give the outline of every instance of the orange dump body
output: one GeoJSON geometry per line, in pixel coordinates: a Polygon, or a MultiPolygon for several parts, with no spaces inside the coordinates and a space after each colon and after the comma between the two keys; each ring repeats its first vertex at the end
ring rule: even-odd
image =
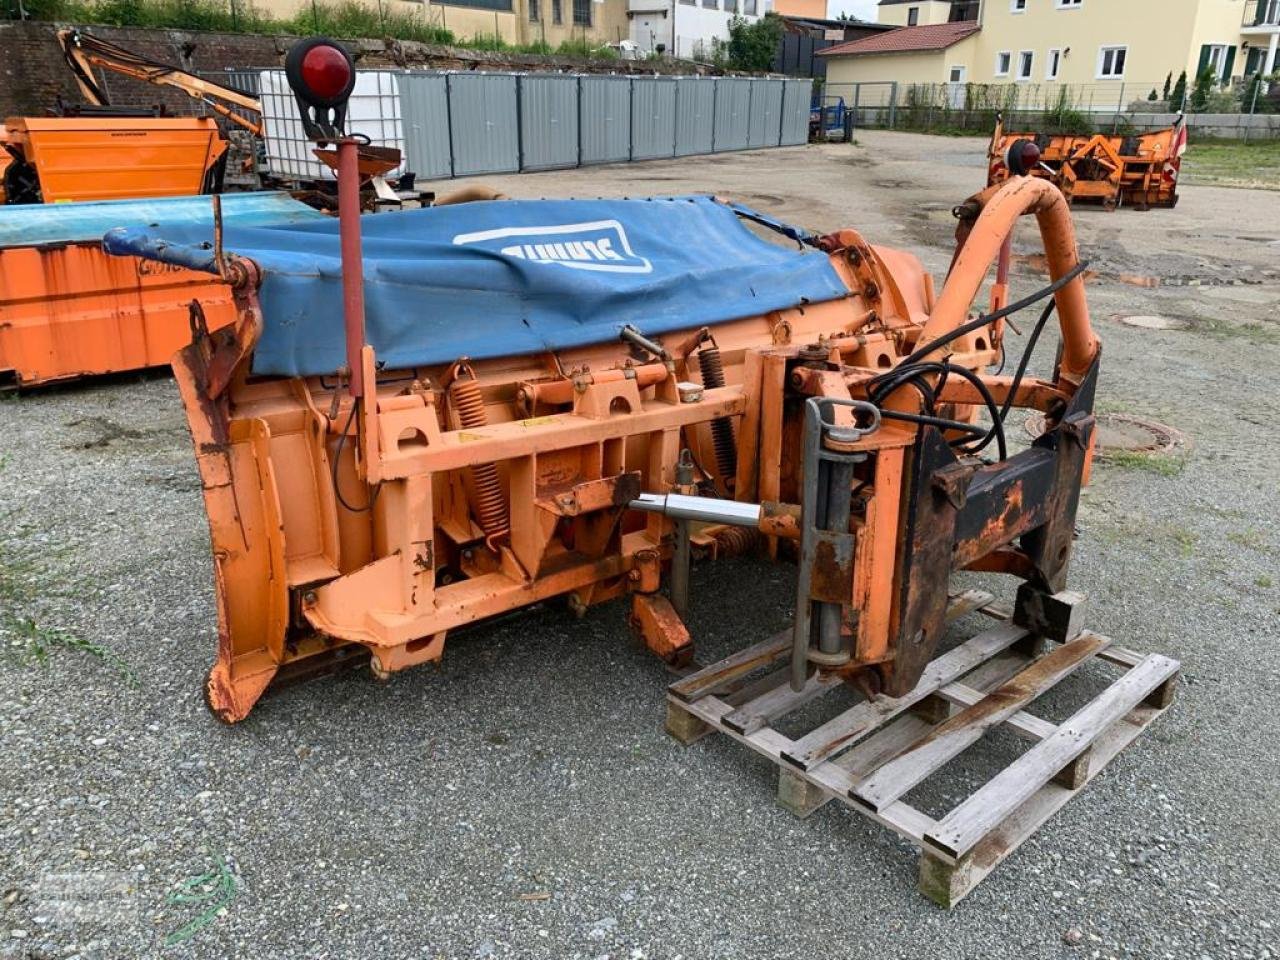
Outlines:
{"type": "Polygon", "coordinates": [[[1030,175],[1047,179],[1060,188],[1069,203],[1079,200],[1097,201],[1110,210],[1125,204],[1143,210],[1153,207],[1171,207],[1177,204],[1177,183],[1181,162],[1178,146],[1179,128],[1175,127],[1140,135],[1126,136],[1095,135],[1091,136],[1005,133],[1001,124],[994,133],[989,153],[988,186],[1004,183],[1011,175],[1006,160],[1010,147],[1020,142],[1034,143],[1039,148],[1041,164],[1030,171],[1030,175]]]}
{"type": "Polygon", "coordinates": [[[37,170],[43,203],[191,195],[209,192],[227,147],[214,120],[207,118],[109,118],[107,117],[8,118],[0,132],[0,139],[18,148],[28,164],[37,170]]]}
{"type": "MultiPolygon", "coordinates": [[[[89,375],[106,374],[168,364],[175,352],[190,341],[189,303],[198,298],[210,329],[219,329],[232,319],[235,310],[229,287],[216,275],[155,261],[105,254],[100,239],[109,229],[153,223],[203,224],[212,234],[214,198],[197,196],[102,202],[0,206],[0,383],[22,387],[89,375]]],[[[257,225],[325,219],[323,215],[281,193],[240,193],[218,198],[224,221],[257,225]]]]}
{"type": "Polygon", "coordinates": [[[211,327],[222,328],[234,315],[231,293],[224,283],[209,274],[142,260],[107,256],[96,241],[0,248],[0,381],[29,386],[88,375],[105,374],[168,364],[174,352],[190,341],[189,304],[194,297],[201,300],[211,327]]]}
{"type": "Polygon", "coordinates": [[[803,604],[822,604],[844,653],[812,660],[851,682],[898,697],[913,687],[942,637],[950,570],[970,568],[1014,573],[1051,592],[1064,589],[1079,483],[1089,456],[1098,344],[1091,331],[1070,218],[1060,192],[1044,181],[1022,178],[974,201],[951,272],[939,294],[913,254],[869,245],[856,231],[843,230],[815,241],[848,291],[844,297],[657,336],[646,345],[616,341],[550,352],[405,370],[382,369],[371,345],[362,348],[363,392],[353,398],[347,376],[251,376],[251,359],[264,327],[257,295],[260,269],[235,255],[222,267],[241,307],[234,325],[212,336],[200,327],[173,363],[194,441],[211,531],[219,615],[218,652],[207,686],[208,704],[224,721],[242,720],[276,677],[312,673],[358,646],[379,676],[442,658],[447,636],[465,626],[551,598],[564,597],[573,611],[630,594],[630,622],[650,649],[672,663],[687,662],[694,647],[679,613],[658,587],[676,537],[673,519],[635,506],[641,494],[695,493],[760,508],[755,530],[699,524],[693,539],[712,555],[750,549],[755,536],[771,554],[790,553],[811,576],[803,604]],[[988,374],[1001,355],[998,323],[957,332],[1018,219],[1028,213],[1038,221],[1056,291],[1065,348],[1052,381],[988,374]],[[867,427],[838,451],[853,456],[849,520],[808,555],[801,523],[815,523],[805,479],[810,400],[863,401],[875,396],[883,413],[871,427],[835,406],[835,422],[867,427]],[[921,424],[922,403],[967,430],[985,401],[981,391],[1011,406],[1044,410],[1049,426],[1036,447],[985,467],[954,452],[955,427],[921,424]],[[876,390],[913,352],[924,389],[876,390]],[[951,374],[940,378],[921,363],[946,357],[951,374]]]}

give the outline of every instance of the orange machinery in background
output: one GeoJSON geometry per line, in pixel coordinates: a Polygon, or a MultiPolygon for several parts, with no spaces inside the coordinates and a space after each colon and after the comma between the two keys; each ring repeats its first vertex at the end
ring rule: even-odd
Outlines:
{"type": "Polygon", "coordinates": [[[8,118],[0,129],[0,152],[6,154],[0,200],[6,205],[14,205],[193,195],[220,191],[227,147],[214,119],[190,117],[109,117],[86,115],[70,117],[36,117],[8,118]]]}
{"type": "Polygon", "coordinates": [[[93,70],[108,70],[140,82],[179,90],[222,118],[256,136],[261,136],[261,107],[258,99],[168,64],[154,61],[73,28],[60,30],[56,37],[88,107],[60,107],[61,116],[8,118],[0,127],[0,204],[22,204],[174,196],[221,192],[228,147],[216,120],[209,117],[169,117],[158,111],[115,110],[93,70]]]}
{"type": "MultiPolygon", "coordinates": [[[[137,259],[108,256],[101,250],[101,235],[113,226],[146,223],[213,223],[213,197],[182,197],[145,200],[0,207],[0,386],[29,386],[86,375],[110,373],[168,364],[174,352],[189,341],[188,302],[198,297],[215,329],[229,323],[235,314],[229,290],[218,278],[202,272],[137,259]]],[[[227,222],[260,225],[326,218],[322,214],[282,193],[245,193],[219,198],[227,222]]]]}
{"type": "Polygon", "coordinates": [[[1152,207],[1174,207],[1177,202],[1177,182],[1187,142],[1185,118],[1181,116],[1172,127],[1144,134],[1126,135],[1053,135],[1026,132],[1006,133],[1002,117],[998,119],[989,147],[988,186],[996,186],[1014,177],[1025,175],[1046,179],[1058,186],[1069,204],[1076,200],[1099,201],[1107,211],[1124,204],[1144,211],[1152,207]]]}

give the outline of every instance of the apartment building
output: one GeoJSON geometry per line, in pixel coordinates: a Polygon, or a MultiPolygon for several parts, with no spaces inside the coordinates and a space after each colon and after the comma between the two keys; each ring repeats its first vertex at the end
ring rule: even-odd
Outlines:
{"type": "Polygon", "coordinates": [[[730,23],[736,15],[752,23],[773,9],[773,0],[626,0],[631,20],[630,38],[645,55],[660,48],[667,54],[683,58],[709,58],[714,41],[728,41],[730,23]]]}
{"type": "Polygon", "coordinates": [[[1271,73],[1280,67],[1280,0],[990,0],[955,2],[940,0],[879,0],[878,19],[900,29],[826,49],[828,83],[894,80],[907,83],[1053,83],[1132,87],[1136,96],[1185,70],[1192,79],[1208,66],[1222,83],[1255,72],[1271,73]]]}

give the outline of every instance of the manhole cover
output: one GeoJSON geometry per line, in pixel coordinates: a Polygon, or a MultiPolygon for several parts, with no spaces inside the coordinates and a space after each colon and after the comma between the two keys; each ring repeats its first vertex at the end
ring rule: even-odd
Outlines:
{"type": "MultiPolygon", "coordinates": [[[[1186,449],[1188,442],[1184,434],[1173,428],[1155,421],[1121,413],[1096,413],[1097,428],[1096,455],[1103,456],[1115,452],[1159,454],[1174,454],[1186,449]]],[[[1030,436],[1038,438],[1045,430],[1045,421],[1043,415],[1028,417],[1023,427],[1030,436]]]]}
{"type": "Polygon", "coordinates": [[[1117,315],[1113,319],[1123,324],[1143,329],[1158,330],[1171,330],[1182,329],[1186,327],[1186,322],[1176,318],[1158,315],[1117,315]]]}

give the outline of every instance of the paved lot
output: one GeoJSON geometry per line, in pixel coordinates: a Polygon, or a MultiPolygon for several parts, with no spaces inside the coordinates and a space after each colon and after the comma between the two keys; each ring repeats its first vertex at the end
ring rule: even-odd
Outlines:
{"type": "MultiPolygon", "coordinates": [[[[773,769],[721,738],[683,750],[660,730],[666,673],[629,638],[618,604],[576,620],[555,604],[452,639],[443,664],[377,685],[362,673],[327,678],[276,693],[234,729],[214,722],[200,698],[216,631],[210,561],[198,484],[175,388],[159,375],[0,400],[0,958],[78,957],[963,958],[1267,958],[1280,955],[1280,852],[1276,843],[1280,728],[1280,443],[1280,194],[1188,185],[1176,211],[1077,213],[1082,248],[1098,273],[1090,294],[1105,352],[1099,408],[1159,418],[1191,436],[1186,462],[1154,470],[1140,462],[1100,463],[1084,499],[1072,582],[1092,596],[1091,625],[1138,649],[1168,653],[1185,663],[1176,707],[950,915],[916,894],[914,853],[890,834],[835,804],[800,822],[775,806],[773,769]],[[1163,315],[1176,329],[1138,329],[1113,320],[1125,314],[1163,315]],[[218,892],[224,871],[235,893],[218,892]]],[[[950,207],[982,184],[982,142],[882,133],[837,145],[508,178],[496,182],[514,196],[633,195],[713,190],[814,229],[854,226],[875,242],[914,249],[940,278],[949,258],[950,207]]],[[[793,586],[789,568],[736,561],[696,569],[694,631],[705,659],[723,655],[787,623],[793,586]]],[[[1018,289],[1040,284],[1031,259],[1019,264],[1018,289]]],[[[1030,227],[1016,251],[1036,251],[1030,227]]]]}

